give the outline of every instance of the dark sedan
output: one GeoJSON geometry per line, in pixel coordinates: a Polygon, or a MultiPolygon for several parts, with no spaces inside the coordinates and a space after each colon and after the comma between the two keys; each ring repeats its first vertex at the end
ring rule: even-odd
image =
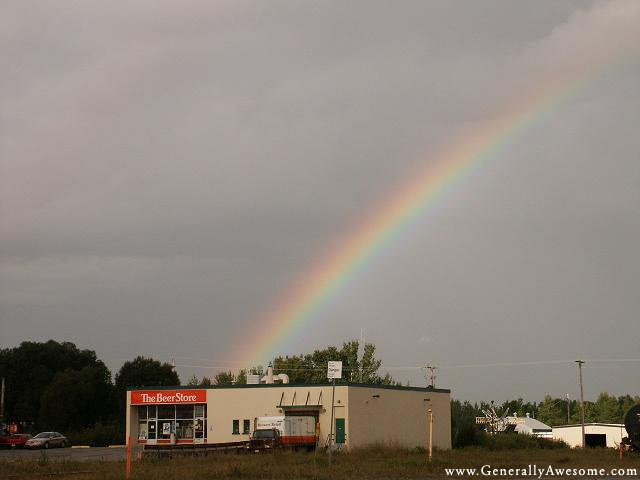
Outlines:
{"type": "Polygon", "coordinates": [[[25,448],[42,448],[46,449],[50,448],[59,447],[65,448],[68,444],[68,441],[66,437],[61,434],[57,432],[42,432],[30,439],[24,444],[25,448]]]}

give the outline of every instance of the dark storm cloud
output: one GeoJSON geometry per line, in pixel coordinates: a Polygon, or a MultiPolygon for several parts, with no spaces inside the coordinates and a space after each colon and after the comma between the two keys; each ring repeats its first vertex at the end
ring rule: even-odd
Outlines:
{"type": "MultiPolygon", "coordinates": [[[[0,50],[5,66],[0,92],[1,244],[0,305],[2,347],[27,339],[70,339],[99,352],[113,368],[137,353],[226,361],[231,346],[251,334],[257,318],[320,254],[411,172],[464,129],[487,118],[531,83],[637,39],[638,3],[527,2],[388,2],[34,2],[22,1],[4,7],[0,21],[0,50]]],[[[634,291],[640,268],[635,246],[640,241],[638,139],[640,104],[635,92],[640,65],[636,54],[628,54],[622,64],[606,72],[585,91],[505,149],[392,247],[349,287],[288,347],[293,353],[358,335],[363,326],[389,365],[484,363],[524,359],[627,356],[637,345],[638,298],[634,291]]],[[[473,372],[453,371],[442,376],[460,397],[558,394],[573,373],[562,371],[531,383],[519,380],[540,371],[473,372]]],[[[625,374],[592,376],[592,390],[635,391],[625,374]]],[[[416,371],[399,369],[397,376],[419,382],[416,371]]]]}

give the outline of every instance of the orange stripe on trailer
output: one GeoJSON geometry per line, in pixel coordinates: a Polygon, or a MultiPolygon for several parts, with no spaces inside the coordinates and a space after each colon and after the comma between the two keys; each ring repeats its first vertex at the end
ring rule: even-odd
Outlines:
{"type": "Polygon", "coordinates": [[[282,445],[315,445],[316,441],[315,435],[306,435],[304,436],[282,436],[280,440],[282,445]]]}

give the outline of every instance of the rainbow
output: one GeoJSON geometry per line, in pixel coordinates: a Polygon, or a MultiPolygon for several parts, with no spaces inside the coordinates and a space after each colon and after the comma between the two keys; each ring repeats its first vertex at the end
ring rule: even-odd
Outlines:
{"type": "Polygon", "coordinates": [[[287,343],[340,291],[374,258],[427,211],[432,208],[458,183],[467,177],[525,130],[538,123],[569,99],[575,96],[621,59],[622,55],[613,59],[573,70],[573,74],[539,83],[535,90],[531,90],[509,105],[501,113],[482,123],[463,135],[448,148],[431,158],[428,166],[392,194],[367,218],[348,234],[343,242],[323,256],[285,294],[259,321],[259,326],[240,350],[236,349],[234,355],[238,365],[247,366],[259,364],[282,352],[287,343]]]}

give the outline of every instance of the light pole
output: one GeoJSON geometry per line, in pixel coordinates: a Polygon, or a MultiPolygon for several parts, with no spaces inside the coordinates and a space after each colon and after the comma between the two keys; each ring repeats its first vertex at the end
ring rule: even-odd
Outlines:
{"type": "Polygon", "coordinates": [[[428,460],[431,461],[432,459],[432,453],[433,431],[433,414],[431,402],[430,398],[425,398],[424,401],[429,403],[428,405],[429,407],[427,411],[428,421],[428,430],[429,428],[428,437],[428,460]]]}
{"type": "Polygon", "coordinates": [[[578,363],[579,373],[580,396],[581,398],[581,419],[582,441],[582,448],[585,448],[586,444],[585,437],[585,417],[584,400],[583,389],[582,370],[582,366],[585,362],[581,360],[576,360],[577,365],[578,363]]]}
{"type": "Polygon", "coordinates": [[[432,453],[433,421],[433,415],[432,408],[428,408],[429,422],[429,434],[428,451],[429,461],[433,460],[432,459],[432,453]]]}
{"type": "Polygon", "coordinates": [[[571,424],[570,423],[570,400],[569,393],[566,394],[567,404],[567,425],[571,424]]]}

